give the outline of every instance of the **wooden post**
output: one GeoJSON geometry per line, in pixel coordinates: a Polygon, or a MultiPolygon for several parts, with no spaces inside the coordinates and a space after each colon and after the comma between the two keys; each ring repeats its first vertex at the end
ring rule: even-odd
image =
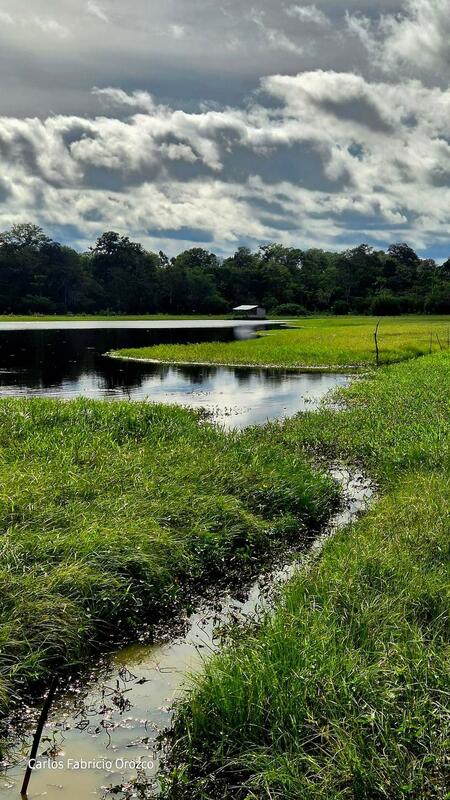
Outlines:
{"type": "Polygon", "coordinates": [[[378,368],[379,364],[379,356],[378,335],[378,330],[381,322],[381,318],[380,318],[377,323],[374,333],[374,337],[376,353],[376,365],[378,368]]]}
{"type": "Polygon", "coordinates": [[[27,798],[28,787],[38,750],[42,734],[56,691],[58,683],[58,678],[54,677],[50,686],[49,691],[43,705],[33,740],[32,746],[27,764],[25,775],[21,791],[21,797],[23,800],[27,798]]]}

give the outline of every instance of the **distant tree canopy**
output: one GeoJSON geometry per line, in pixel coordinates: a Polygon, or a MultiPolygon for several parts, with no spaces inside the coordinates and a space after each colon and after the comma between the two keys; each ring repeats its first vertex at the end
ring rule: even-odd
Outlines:
{"type": "Polygon", "coordinates": [[[26,222],[0,234],[0,313],[89,313],[102,312],[125,313],[226,313],[235,305],[246,302],[262,304],[272,313],[288,314],[312,312],[397,314],[414,312],[450,313],[450,258],[441,266],[431,259],[422,259],[405,243],[392,244],[385,253],[363,244],[341,253],[312,249],[306,250],[274,244],[263,245],[255,252],[241,246],[230,258],[222,259],[200,247],[189,249],[170,259],[163,253],[148,252],[139,244],[113,231],[104,232],[86,254],[53,241],[36,225],[26,222]]]}

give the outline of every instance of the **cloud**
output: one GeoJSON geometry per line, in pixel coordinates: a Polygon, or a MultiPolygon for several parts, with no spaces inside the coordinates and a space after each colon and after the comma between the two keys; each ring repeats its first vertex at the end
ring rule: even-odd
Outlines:
{"type": "Polygon", "coordinates": [[[404,17],[407,13],[401,0],[381,0],[376,5],[366,0],[350,0],[345,4],[338,0],[288,0],[280,4],[269,0],[225,0],[219,4],[206,0],[174,0],[149,6],[148,0],[134,0],[132,15],[120,0],[84,0],[81,5],[73,0],[32,0],[32,13],[46,27],[50,18],[68,33],[48,30],[45,37],[32,19],[29,0],[0,0],[0,9],[15,20],[15,25],[0,25],[0,52],[6,65],[0,72],[2,111],[20,116],[64,113],[86,115],[95,113],[94,102],[87,96],[91,85],[115,86],[119,83],[126,92],[140,87],[181,108],[199,107],[202,100],[235,105],[244,103],[244,95],[255,89],[261,76],[274,73],[289,74],[321,68],[343,72],[352,70],[373,77],[373,58],[350,31],[345,19],[345,7],[372,20],[375,43],[379,50],[378,21],[389,13],[404,17]],[[105,26],[108,19],[107,35],[99,35],[99,25],[105,26]]]}
{"type": "Polygon", "coordinates": [[[330,20],[317,6],[313,5],[299,6],[301,5],[294,5],[288,7],[286,10],[287,16],[299,18],[302,22],[309,23],[322,27],[328,27],[330,24],[330,20]]]}
{"type": "Polygon", "coordinates": [[[2,10],[0,10],[0,24],[10,25],[14,25],[14,19],[11,14],[2,10]]]}
{"type": "Polygon", "coordinates": [[[74,224],[80,230],[80,243],[111,227],[127,233],[156,248],[167,242],[170,230],[175,241],[172,250],[180,246],[179,236],[190,229],[196,242],[200,231],[224,253],[244,241],[252,243],[282,238],[287,243],[305,246],[341,246],[366,239],[381,245],[400,238],[421,247],[447,240],[450,221],[450,141],[448,130],[450,91],[409,80],[400,85],[381,81],[370,81],[351,73],[315,70],[294,75],[271,75],[262,81],[263,92],[244,108],[233,106],[188,112],[157,103],[149,93],[108,87],[94,90],[95,96],[128,112],[128,117],[54,115],[43,120],[0,117],[0,157],[3,195],[8,198],[0,208],[0,230],[18,219],[36,219],[45,226],[74,224]],[[287,166],[283,175],[270,179],[270,167],[278,158],[287,166]],[[313,173],[308,172],[313,153],[316,166],[313,173]]]}
{"type": "Polygon", "coordinates": [[[346,10],[345,18],[348,31],[354,36],[359,39],[370,55],[376,58],[379,57],[379,45],[373,31],[372,20],[368,17],[359,13],[350,13],[346,10]]]}
{"type": "Polygon", "coordinates": [[[250,12],[250,18],[257,28],[264,43],[274,49],[283,50],[300,55],[303,53],[303,47],[299,44],[295,42],[282,31],[267,24],[265,20],[265,13],[253,7],[250,12]]]}
{"type": "Polygon", "coordinates": [[[406,0],[400,13],[381,13],[375,20],[358,13],[346,13],[346,20],[348,31],[358,37],[374,59],[378,67],[384,71],[395,73],[400,69],[412,74],[420,74],[423,70],[448,74],[450,70],[450,18],[448,0],[406,0]]]}
{"type": "Polygon", "coordinates": [[[101,98],[107,104],[119,106],[123,105],[141,109],[150,113],[155,108],[155,104],[152,95],[145,91],[136,91],[128,93],[121,89],[109,87],[102,88],[94,87],[92,90],[92,94],[101,98]]]}
{"type": "Polygon", "coordinates": [[[407,12],[404,16],[386,15],[381,20],[381,30],[385,37],[382,49],[390,64],[394,66],[404,63],[422,66],[428,69],[444,69],[447,73],[450,65],[450,17],[448,0],[409,0],[406,7],[407,12]]]}
{"type": "Polygon", "coordinates": [[[87,6],[87,10],[89,14],[95,17],[101,21],[105,23],[109,23],[109,19],[104,10],[102,6],[101,6],[93,0],[88,0],[87,6]]]}
{"type": "Polygon", "coordinates": [[[170,32],[174,39],[178,40],[182,39],[185,35],[185,27],[181,25],[177,24],[171,24],[170,27],[170,32]]]}
{"type": "Polygon", "coordinates": [[[41,18],[36,16],[32,19],[36,26],[40,28],[44,33],[63,39],[67,38],[70,34],[69,29],[56,20],[49,18],[41,18]]]}

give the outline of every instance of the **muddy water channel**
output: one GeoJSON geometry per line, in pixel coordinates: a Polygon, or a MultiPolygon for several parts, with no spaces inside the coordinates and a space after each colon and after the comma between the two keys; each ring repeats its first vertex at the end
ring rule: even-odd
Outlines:
{"type": "MultiPolygon", "coordinates": [[[[373,492],[370,483],[361,475],[336,467],[332,472],[343,487],[343,505],[325,531],[311,544],[290,551],[243,586],[216,591],[198,600],[192,612],[144,634],[141,640],[110,653],[77,683],[60,692],[47,721],[29,791],[29,798],[76,800],[89,797],[112,798],[150,797],[157,794],[158,763],[164,750],[163,733],[170,725],[173,705],[186,683],[186,675],[196,671],[222,641],[224,629],[235,622],[257,617],[270,607],[278,590],[296,569],[304,567],[304,561],[314,557],[325,538],[364,510],[373,492]]],[[[217,339],[218,329],[175,330],[164,328],[72,328],[67,334],[67,328],[25,328],[0,330],[0,395],[49,395],[64,398],[76,396],[147,398],[174,403],[177,391],[186,405],[206,405],[220,423],[232,428],[286,416],[318,402],[330,388],[347,383],[349,378],[342,375],[314,375],[253,370],[155,368],[148,365],[128,364],[122,374],[120,363],[102,358],[102,353],[113,347],[168,341],[217,339]]],[[[20,710],[19,719],[11,720],[11,738],[17,741],[0,776],[0,800],[18,797],[38,712],[31,708],[20,710]]],[[[232,324],[218,331],[227,340],[237,334],[232,324]]]]}
{"type": "MultiPolygon", "coordinates": [[[[76,800],[83,798],[127,798],[156,796],[158,792],[158,765],[164,754],[163,731],[170,726],[173,705],[186,683],[186,675],[201,669],[202,663],[220,644],[227,626],[258,617],[270,608],[278,591],[297,569],[305,568],[309,560],[317,556],[325,539],[365,510],[373,493],[373,487],[363,475],[336,466],[331,472],[343,488],[343,506],[311,547],[287,553],[271,570],[261,573],[245,587],[234,587],[199,602],[194,612],[178,619],[163,632],[153,632],[151,644],[143,636],[141,641],[121,648],[95,666],[89,676],[71,687],[56,702],[44,731],[36,767],[31,778],[29,798],[76,800]]],[[[0,799],[18,797],[36,721],[36,711],[28,709],[28,717],[21,736],[0,779],[0,799]]]]}

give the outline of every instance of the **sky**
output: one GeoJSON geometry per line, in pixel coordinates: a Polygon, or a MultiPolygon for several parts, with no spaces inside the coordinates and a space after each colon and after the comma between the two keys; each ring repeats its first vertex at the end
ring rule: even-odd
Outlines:
{"type": "Polygon", "coordinates": [[[450,0],[324,0],[313,3],[294,0],[101,0],[0,0],[0,231],[17,222],[33,221],[56,239],[83,251],[105,230],[117,230],[155,251],[162,249],[171,256],[188,247],[203,246],[225,256],[242,244],[253,248],[272,241],[303,248],[313,247],[340,250],[365,242],[381,249],[396,241],[406,241],[420,253],[443,261],[450,253],[450,0]]]}

